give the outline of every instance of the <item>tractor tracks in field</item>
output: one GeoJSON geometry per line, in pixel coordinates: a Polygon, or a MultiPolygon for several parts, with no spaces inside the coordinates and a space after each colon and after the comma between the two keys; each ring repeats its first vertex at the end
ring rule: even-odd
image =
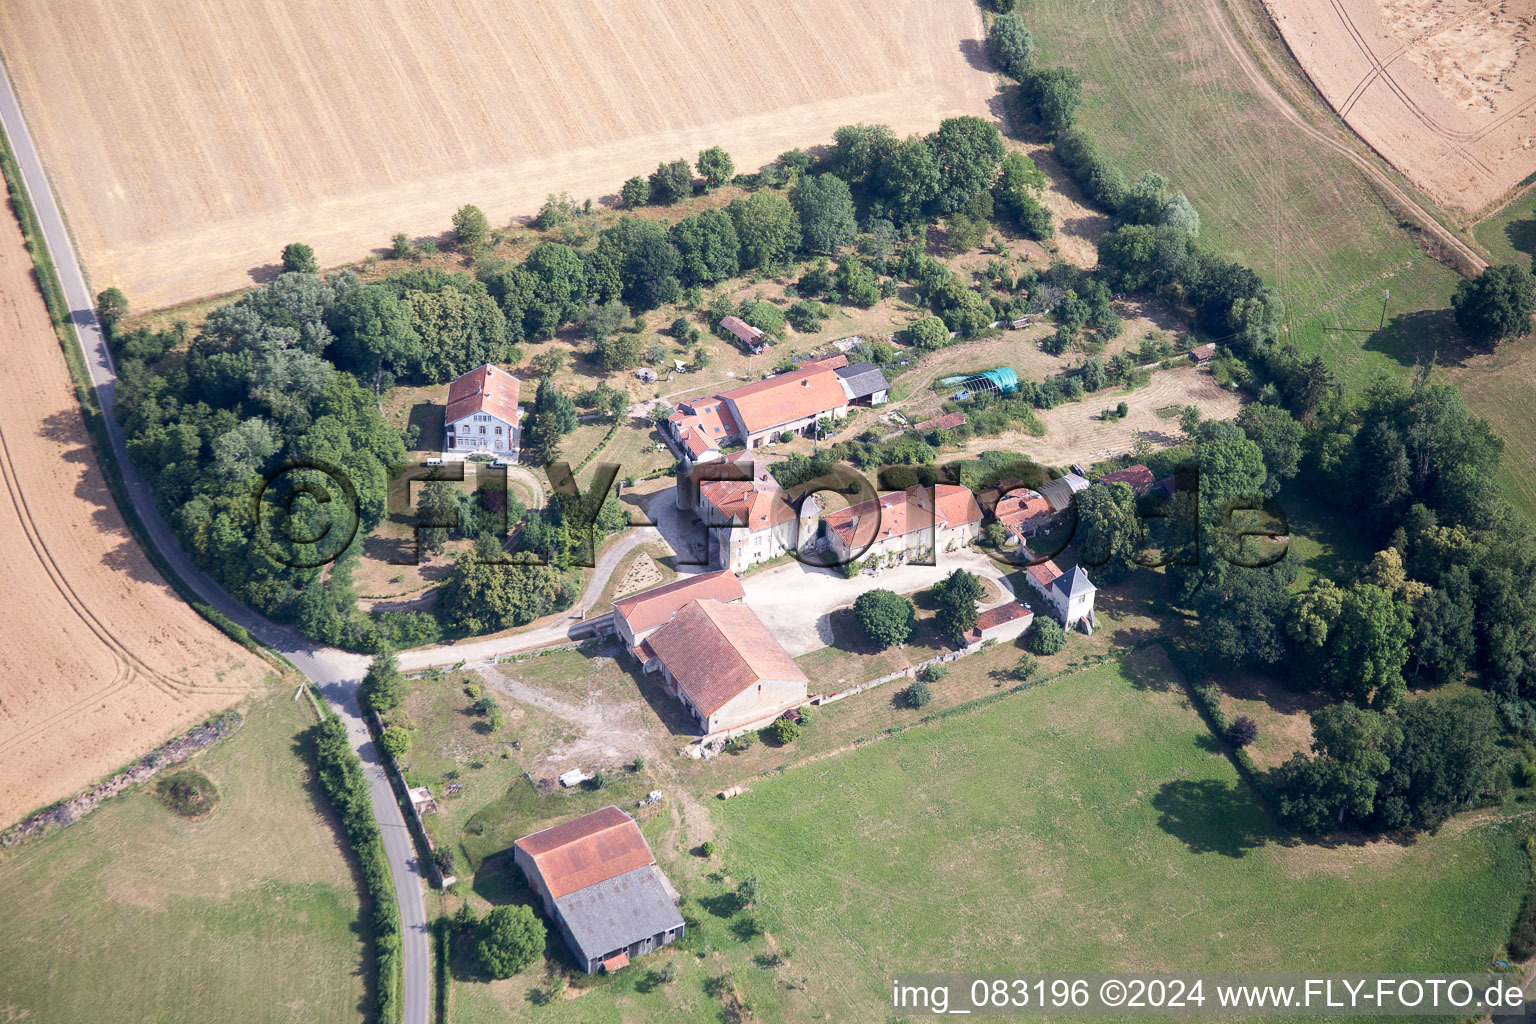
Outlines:
{"type": "Polygon", "coordinates": [[[1273,76],[1283,80],[1290,69],[1276,67],[1273,58],[1261,57],[1266,67],[1261,67],[1253,53],[1264,54],[1262,41],[1254,40],[1252,50],[1237,34],[1238,30],[1251,41],[1255,30],[1252,20],[1254,13],[1249,7],[1246,16],[1235,8],[1245,4],[1247,0],[1201,0],[1207,19],[1224,47],[1237,63],[1260,97],[1309,138],[1324,145],[1347,159],[1361,171],[1393,212],[1416,223],[1437,249],[1436,256],[1464,275],[1473,276],[1488,267],[1486,260],[1452,231],[1443,225],[1378,166],[1349,143],[1342,141],[1314,124],[1276,86],[1273,76]]]}
{"type": "MultiPolygon", "coordinates": [[[[113,660],[115,667],[111,680],[105,685],[88,692],[68,706],[30,724],[26,729],[0,740],[0,755],[45,733],[63,721],[140,680],[155,687],[177,702],[186,702],[191,692],[226,692],[222,689],[190,686],[154,669],[133,653],[87,604],[55,557],[31,508],[18,475],[8,440],[0,428],[0,476],[27,544],[52,585],[72,612],[101,643],[113,660]]],[[[228,688],[230,694],[243,693],[244,689],[228,688]]]]}

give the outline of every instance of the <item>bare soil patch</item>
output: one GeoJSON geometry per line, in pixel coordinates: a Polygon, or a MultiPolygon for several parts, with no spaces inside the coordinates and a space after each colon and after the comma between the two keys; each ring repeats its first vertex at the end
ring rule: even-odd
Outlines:
{"type": "Polygon", "coordinates": [[[26,812],[72,795],[150,748],[238,701],[269,674],[260,658],[227,639],[189,607],[165,584],[125,527],[96,462],[57,338],[33,283],[31,260],[13,216],[0,214],[0,357],[7,371],[0,375],[0,536],[7,538],[7,557],[0,561],[0,589],[18,607],[0,620],[0,822],[12,822],[26,812]]]}
{"type": "Polygon", "coordinates": [[[1149,385],[1124,393],[1105,390],[1075,402],[1036,412],[1047,433],[1040,438],[1020,431],[973,439],[968,447],[1014,451],[1051,465],[1089,464],[1129,453],[1139,432],[1159,449],[1183,442],[1177,421],[1159,416],[1158,411],[1172,406],[1197,405],[1206,419],[1235,419],[1243,403],[1239,396],[1218,386],[1208,372],[1191,366],[1153,372],[1149,385]],[[1100,418],[1101,409],[1113,407],[1122,400],[1128,404],[1128,415],[1114,422],[1100,418]]]}
{"type": "Polygon", "coordinates": [[[1290,50],[1334,110],[1364,139],[1436,202],[1474,214],[1497,202],[1536,169],[1536,12],[1519,0],[1263,0],[1290,50]]]}
{"type": "Polygon", "coordinates": [[[996,90],[981,53],[980,11],[971,0],[793,0],[773,6],[771,17],[749,2],[476,0],[432,7],[405,0],[295,4],[274,0],[211,6],[198,0],[86,0],[73,4],[0,4],[0,35],[11,74],[97,289],[116,283],[142,308],[238,288],[272,272],[282,244],[301,239],[313,245],[324,266],[359,260],[397,231],[437,236],[459,204],[474,202],[498,224],[533,212],[551,190],[597,199],[612,195],[627,177],[718,143],[732,153],[739,168],[753,169],[786,149],[825,142],[838,124],[879,121],[903,133],[931,129],[945,116],[987,112],[996,90]],[[86,58],[80,40],[94,40],[86,58]]]}

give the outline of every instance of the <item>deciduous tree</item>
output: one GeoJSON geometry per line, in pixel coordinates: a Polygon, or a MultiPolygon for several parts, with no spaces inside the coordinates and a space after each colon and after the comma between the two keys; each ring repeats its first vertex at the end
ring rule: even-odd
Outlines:
{"type": "Polygon", "coordinates": [[[703,178],[706,190],[722,186],[730,181],[735,171],[734,164],[729,154],[722,147],[716,146],[704,150],[699,153],[696,166],[699,173],[703,178]]]}
{"type": "Polygon", "coordinates": [[[477,961],[482,969],[493,978],[508,978],[534,963],[544,950],[546,939],[546,929],[529,907],[522,905],[507,905],[492,908],[480,923],[478,937],[474,950],[477,961]]]}
{"type": "Polygon", "coordinates": [[[875,589],[862,594],[854,600],[853,609],[855,618],[865,637],[880,648],[887,648],[907,642],[915,628],[915,611],[910,601],[892,591],[884,589],[875,589]]]}
{"type": "Polygon", "coordinates": [[[281,265],[284,273],[318,274],[319,268],[313,248],[307,244],[299,243],[290,243],[282,250],[281,259],[281,265]]]}
{"type": "Polygon", "coordinates": [[[1504,341],[1529,334],[1532,327],[1532,314],[1536,307],[1536,279],[1524,268],[1511,264],[1489,266],[1475,279],[1463,281],[1453,296],[1451,302],[1457,324],[1466,335],[1477,344],[1492,347],[1504,341]]]}

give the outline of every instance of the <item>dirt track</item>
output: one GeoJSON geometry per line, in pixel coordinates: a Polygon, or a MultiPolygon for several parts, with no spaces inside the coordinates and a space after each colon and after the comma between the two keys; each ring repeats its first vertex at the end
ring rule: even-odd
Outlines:
{"type": "Polygon", "coordinates": [[[231,705],[267,677],[263,662],[219,633],[167,588],[126,529],[95,462],[59,345],[31,277],[31,262],[13,216],[0,211],[0,383],[0,536],[6,539],[7,555],[0,563],[0,590],[10,601],[0,634],[0,826],[78,790],[210,714],[231,705]]]}
{"type": "Polygon", "coordinates": [[[1323,96],[1357,133],[1438,203],[1472,215],[1492,205],[1536,169],[1536,23],[1529,4],[1514,0],[1263,0],[1286,43],[1323,96]]]}
{"type": "Polygon", "coordinates": [[[534,212],[548,191],[569,190],[577,200],[612,195],[627,177],[717,143],[729,149],[739,169],[751,170],[788,148],[824,143],[840,123],[885,121],[901,132],[932,129],[945,115],[987,112],[996,92],[991,76],[974,66],[982,25],[974,0],[789,0],[766,8],[741,0],[701,4],[672,0],[464,0],[450,5],[408,0],[339,0],[315,5],[276,0],[78,0],[71,3],[0,3],[0,36],[11,73],[96,288],[119,283],[141,309],[237,288],[270,271],[283,243],[307,240],[326,266],[362,258],[397,232],[437,235],[460,203],[476,202],[497,225],[534,212]]]}
{"type": "Polygon", "coordinates": [[[1444,227],[1371,160],[1355,150],[1360,141],[1340,127],[1337,132],[1325,131],[1304,116],[1275,83],[1283,83],[1289,94],[1306,87],[1292,83],[1295,67],[1287,60],[1284,67],[1277,67],[1277,60],[1267,55],[1255,35],[1274,28],[1260,9],[1256,14],[1247,8],[1247,0],[1238,0],[1230,7],[1222,0],[1202,0],[1208,22],[1216,31],[1222,43],[1258,92],[1273,108],[1305,134],[1346,157],[1365,174],[1390,210],[1417,223],[1431,240],[1437,257],[1470,277],[1486,268],[1487,261],[1451,231],[1444,227]],[[1248,48],[1251,44],[1260,55],[1264,65],[1262,69],[1248,48]]]}

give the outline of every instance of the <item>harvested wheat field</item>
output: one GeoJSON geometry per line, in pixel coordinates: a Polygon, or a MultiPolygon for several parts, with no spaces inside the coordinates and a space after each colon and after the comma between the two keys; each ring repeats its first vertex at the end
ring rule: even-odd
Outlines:
{"type": "Polygon", "coordinates": [[[1243,401],[1238,395],[1219,386],[1208,372],[1191,366],[1154,372],[1147,386],[1119,394],[1108,389],[1036,414],[1047,431],[1041,438],[1017,431],[977,439],[969,443],[975,449],[1007,449],[1051,465],[1063,466],[1073,463],[1087,465],[1129,453],[1139,433],[1160,449],[1184,442],[1178,416],[1184,405],[1197,405],[1206,419],[1227,420],[1237,417],[1243,401]],[[1102,419],[1100,413],[1122,401],[1127,402],[1128,414],[1117,422],[1102,419]]]}
{"type": "Polygon", "coordinates": [[[1471,214],[1489,208],[1536,170],[1536,11],[1527,0],[1263,0],[1286,43],[1323,96],[1361,137],[1439,204],[1471,214]]]}
{"type": "Polygon", "coordinates": [[[141,309],[241,287],[269,272],[284,242],[312,243],[323,266],[359,259],[397,232],[439,234],[458,205],[473,201],[498,225],[534,211],[548,192],[567,190],[578,200],[615,194],[625,178],[718,143],[732,153],[739,169],[754,169],[786,149],[823,143],[840,123],[883,121],[903,132],[932,129],[946,115],[986,112],[995,91],[990,75],[974,66],[983,29],[974,0],[789,0],[766,7],[746,1],[627,0],[621,4],[589,0],[332,0],[304,5],[280,0],[74,0],[68,3],[0,3],[0,37],[18,92],[96,289],[117,283],[141,309]]]}
{"type": "Polygon", "coordinates": [[[6,538],[7,557],[0,561],[0,590],[11,605],[0,619],[0,826],[75,792],[216,711],[232,705],[267,677],[262,659],[224,637],[165,585],[124,525],[95,461],[61,350],[31,276],[32,263],[15,220],[7,210],[0,214],[0,360],[7,368],[0,376],[0,535],[6,538]]]}

